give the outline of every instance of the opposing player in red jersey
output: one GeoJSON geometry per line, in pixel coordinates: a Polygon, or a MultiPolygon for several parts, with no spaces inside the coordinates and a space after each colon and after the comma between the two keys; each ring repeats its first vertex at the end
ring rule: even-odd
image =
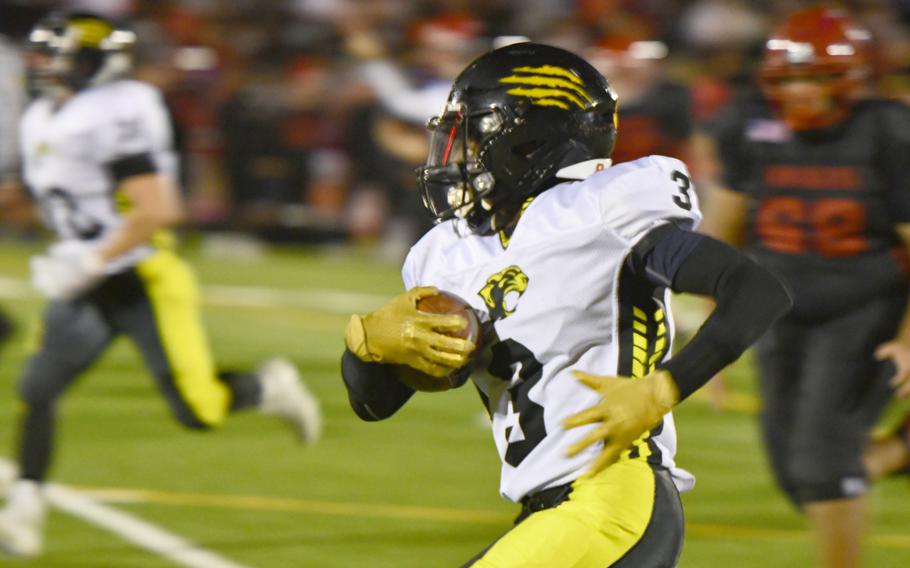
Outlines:
{"type": "Polygon", "coordinates": [[[776,481],[793,503],[806,513],[817,539],[823,567],[851,567],[860,565],[862,536],[866,525],[868,480],[886,470],[872,453],[863,462],[870,431],[895,388],[901,395],[910,392],[910,319],[907,308],[907,253],[910,241],[910,108],[868,96],[870,34],[841,11],[819,7],[801,10],[784,21],[768,40],[760,71],[761,96],[737,102],[714,126],[715,151],[723,166],[723,188],[712,192],[704,231],[721,239],[748,246],[754,258],[779,275],[794,295],[794,310],[776,323],[757,345],[763,404],[761,426],[776,481]]]}

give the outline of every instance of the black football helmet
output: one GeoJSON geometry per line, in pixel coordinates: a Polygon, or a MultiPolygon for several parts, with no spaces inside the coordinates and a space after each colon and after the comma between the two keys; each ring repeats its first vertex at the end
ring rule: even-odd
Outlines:
{"type": "Polygon", "coordinates": [[[456,79],[442,114],[430,120],[427,127],[431,132],[430,151],[426,165],[418,169],[418,182],[424,206],[440,221],[455,217],[464,218],[473,232],[490,233],[501,229],[510,222],[528,199],[551,186],[557,172],[563,167],[589,159],[609,158],[615,142],[617,99],[607,80],[593,67],[575,54],[555,47],[532,43],[519,43],[491,51],[471,63],[456,79]]]}
{"type": "Polygon", "coordinates": [[[27,56],[30,87],[34,92],[53,95],[64,89],[74,92],[95,84],[100,84],[126,74],[131,69],[131,54],[136,38],[133,32],[119,27],[105,17],[87,13],[53,13],[43,19],[31,30],[28,40],[28,49],[31,57],[27,56]]]}

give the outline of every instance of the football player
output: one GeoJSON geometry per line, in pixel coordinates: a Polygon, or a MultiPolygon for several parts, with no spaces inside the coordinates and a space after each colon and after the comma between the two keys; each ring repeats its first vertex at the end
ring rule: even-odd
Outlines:
{"type": "Polygon", "coordinates": [[[488,324],[489,365],[471,377],[492,419],[494,441],[502,461],[501,495],[522,505],[515,527],[465,565],[479,567],[675,566],[683,541],[683,515],[678,491],[691,488],[694,478],[674,465],[676,438],[671,409],[734,359],[790,305],[786,290],[769,272],[728,246],[692,231],[701,217],[685,163],[671,157],[651,156],[611,167],[610,157],[616,134],[616,97],[606,79],[583,59],[559,48],[522,42],[487,53],[469,65],[455,81],[443,113],[430,121],[431,151],[418,176],[424,203],[439,223],[411,249],[402,269],[407,291],[371,314],[350,318],[341,370],[355,413],[369,422],[390,417],[415,393],[397,378],[402,364],[441,378],[468,368],[475,345],[446,334],[464,325],[461,316],[419,314],[415,302],[438,289],[454,293],[468,301],[488,324]],[[668,304],[670,289],[714,296],[718,306],[689,344],[672,359],[673,319],[668,304]]]}
{"type": "Polygon", "coordinates": [[[31,77],[42,95],[29,105],[20,125],[25,182],[58,239],[45,254],[32,259],[33,283],[50,300],[44,312],[40,344],[21,376],[18,390],[24,407],[19,438],[19,475],[0,514],[0,548],[18,556],[34,556],[42,550],[45,507],[41,489],[50,465],[54,435],[56,402],[70,384],[94,363],[117,336],[124,335],[136,345],[176,419],[186,427],[204,430],[219,426],[231,412],[258,407],[261,411],[288,420],[302,441],[313,442],[321,434],[320,408],[289,362],[279,359],[268,362],[257,372],[217,372],[200,319],[198,285],[189,267],[175,254],[167,228],[181,220],[182,204],[174,180],[175,161],[167,116],[159,92],[149,85],[124,78],[129,69],[134,33],[90,14],[58,14],[37,25],[31,33],[28,60],[31,77]]]}
{"type": "MultiPolygon", "coordinates": [[[[753,257],[780,276],[793,294],[795,309],[774,325],[758,344],[757,357],[763,402],[761,426],[776,481],[791,501],[806,513],[815,534],[822,566],[859,566],[862,535],[866,524],[868,473],[863,461],[870,430],[895,388],[903,395],[910,393],[910,318],[907,310],[910,213],[910,112],[903,104],[864,97],[870,70],[870,34],[842,11],[817,7],[797,11],[780,24],[768,41],[760,68],[761,95],[737,103],[714,127],[716,154],[724,170],[723,189],[713,190],[704,231],[731,243],[746,242],[753,257]]],[[[900,449],[900,443],[875,447],[875,451],[900,449]]],[[[881,476],[883,467],[879,462],[872,473],[881,476]]]]}

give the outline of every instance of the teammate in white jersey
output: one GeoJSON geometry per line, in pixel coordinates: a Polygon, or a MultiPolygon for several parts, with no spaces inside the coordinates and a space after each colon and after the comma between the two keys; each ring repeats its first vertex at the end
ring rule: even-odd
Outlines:
{"type": "Polygon", "coordinates": [[[272,360],[256,372],[217,372],[200,322],[198,286],[190,269],[170,248],[170,236],[163,231],[180,220],[183,205],[174,183],[175,160],[167,115],[160,95],[152,86],[123,78],[130,66],[129,55],[133,34],[89,13],[51,16],[31,31],[30,73],[42,95],[30,104],[20,124],[25,180],[45,219],[58,237],[47,253],[32,259],[33,283],[48,299],[39,347],[27,363],[18,387],[24,408],[19,439],[19,480],[14,483],[0,517],[0,549],[18,556],[34,556],[42,550],[45,507],[41,489],[51,463],[56,401],[66,388],[104,352],[116,336],[125,335],[136,345],[178,421],[191,429],[208,429],[220,425],[231,411],[254,407],[289,421],[302,441],[312,442],[320,435],[320,408],[288,361],[272,360]]]}
{"type": "Polygon", "coordinates": [[[616,98],[605,78],[583,60],[565,50],[526,42],[491,51],[471,64],[456,80],[444,112],[431,122],[431,153],[419,176],[424,203],[440,222],[411,249],[403,267],[404,293],[370,315],[351,317],[341,369],[353,408],[365,421],[391,417],[415,392],[398,380],[398,365],[407,365],[438,377],[469,370],[493,420],[493,436],[502,461],[501,494],[523,505],[515,527],[465,565],[479,567],[664,567],[676,564],[683,541],[683,514],[677,490],[692,487],[693,477],[675,466],[676,436],[670,409],[740,355],[790,304],[788,294],[772,275],[730,247],[691,231],[701,218],[686,166],[674,158],[652,156],[611,167],[609,158],[616,135],[616,98]],[[416,301],[438,289],[453,292],[470,302],[492,329],[485,340],[491,351],[487,369],[471,369],[473,344],[444,334],[464,323],[459,316],[417,314],[416,301]],[[673,330],[669,290],[714,296],[718,306],[690,343],[671,359],[673,330]]]}

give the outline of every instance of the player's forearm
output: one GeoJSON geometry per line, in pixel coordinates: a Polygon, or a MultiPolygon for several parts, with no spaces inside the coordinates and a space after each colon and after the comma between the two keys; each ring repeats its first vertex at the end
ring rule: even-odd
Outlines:
{"type": "Polygon", "coordinates": [[[97,250],[103,262],[108,262],[149,241],[156,231],[166,226],[151,219],[131,214],[125,221],[97,250]]]}
{"type": "Polygon", "coordinates": [[[765,269],[726,245],[707,238],[683,262],[674,276],[672,288],[676,291],[712,296],[716,301],[716,307],[697,333],[684,348],[661,367],[671,373],[678,386],[681,400],[703,385],[718,372],[737,359],[777,319],[791,307],[792,302],[788,293],[778,279],[765,269]]]}
{"type": "Polygon", "coordinates": [[[342,375],[352,408],[359,417],[366,421],[377,421],[392,417],[411,397],[416,392],[397,379],[395,367],[391,365],[364,362],[346,348],[342,358],[342,375]]]}
{"type": "Polygon", "coordinates": [[[99,247],[98,252],[104,262],[112,260],[128,252],[138,246],[148,243],[157,231],[173,226],[182,219],[182,207],[171,182],[164,176],[153,173],[127,178],[121,185],[120,190],[131,199],[133,208],[124,218],[124,222],[99,247]]]}

